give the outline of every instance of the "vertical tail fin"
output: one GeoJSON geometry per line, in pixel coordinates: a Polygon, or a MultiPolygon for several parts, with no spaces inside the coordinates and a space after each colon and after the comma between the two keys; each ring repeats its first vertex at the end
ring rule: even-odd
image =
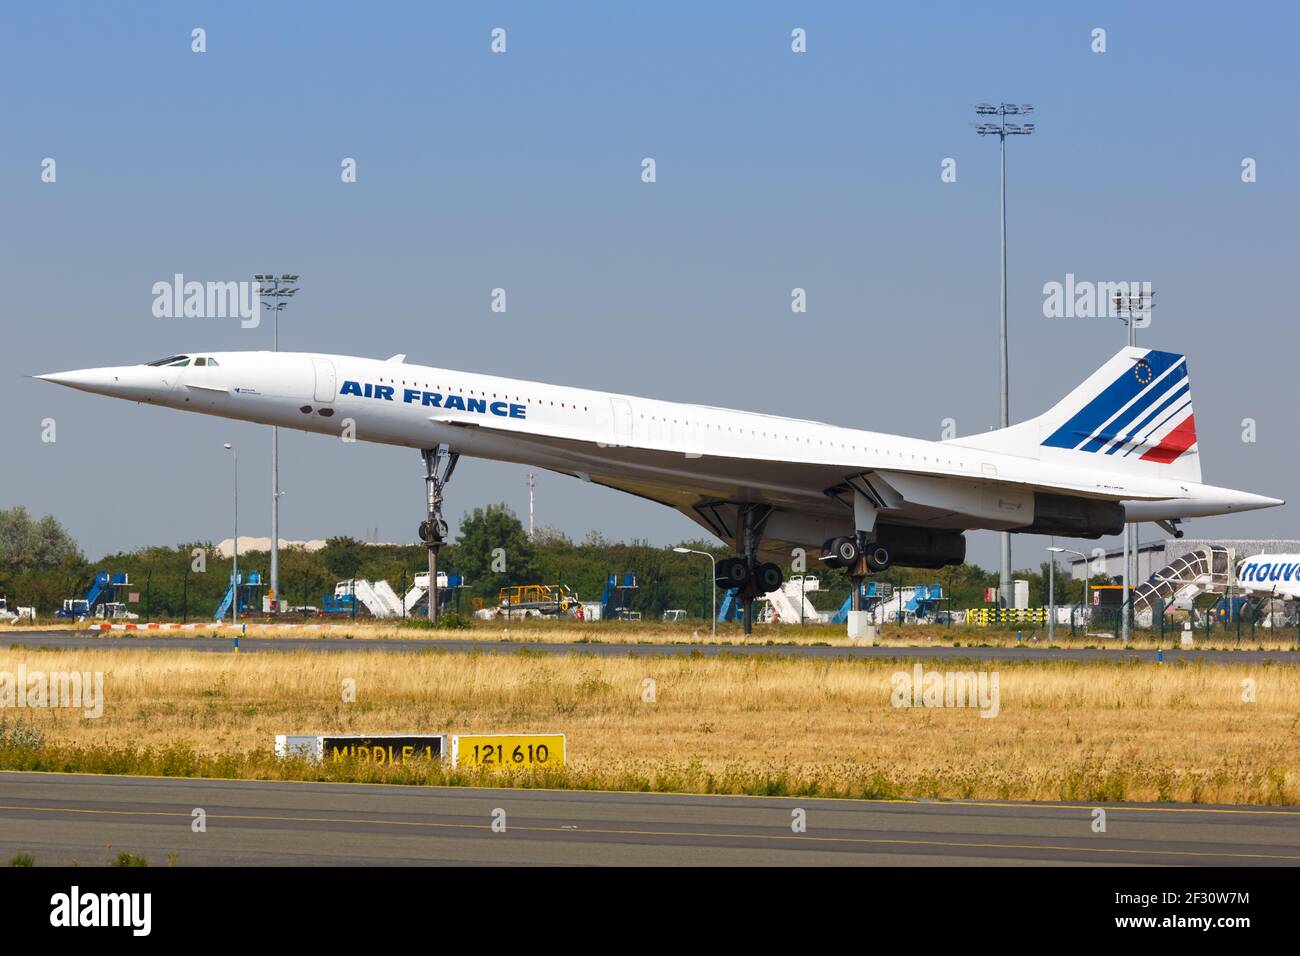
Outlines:
{"type": "Polygon", "coordinates": [[[1186,357],[1180,354],[1132,347],[1123,349],[1044,415],[1007,428],[951,441],[956,445],[1103,470],[1202,481],[1186,357]]]}

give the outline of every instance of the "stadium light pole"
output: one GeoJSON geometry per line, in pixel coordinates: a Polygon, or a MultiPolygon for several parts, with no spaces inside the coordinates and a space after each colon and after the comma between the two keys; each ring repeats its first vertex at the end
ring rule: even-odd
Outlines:
{"type": "MultiPolygon", "coordinates": [[[[995,135],[999,138],[1000,180],[1000,313],[999,336],[1000,371],[1000,428],[1009,427],[1008,321],[1007,315],[1006,177],[1005,172],[1005,148],[1007,136],[1030,135],[1034,132],[1035,123],[1008,123],[1005,117],[1031,114],[1034,108],[1031,104],[981,103],[975,106],[976,115],[984,117],[997,116],[997,122],[985,121],[974,124],[980,136],[995,135]]],[[[1004,608],[1011,605],[1011,547],[1010,532],[1000,532],[1001,555],[999,588],[1004,608]]]]}
{"type": "MultiPolygon", "coordinates": [[[[1088,555],[1070,548],[1058,548],[1055,544],[1047,550],[1052,551],[1052,567],[1056,569],[1056,554],[1078,554],[1080,559],[1083,563],[1083,606],[1088,607],[1088,555]]],[[[1056,588],[1052,588],[1052,617],[1056,619],[1056,588]]],[[[1085,637],[1088,632],[1088,626],[1084,624],[1083,631],[1085,637]]],[[[1083,617],[1083,610],[1080,606],[1079,617],[1083,617]]],[[[1052,640],[1049,629],[1048,640],[1052,640]]],[[[1075,618],[1070,618],[1072,623],[1075,618]]]]}
{"type": "MultiPolygon", "coordinates": [[[[1126,520],[1124,525],[1123,542],[1123,562],[1121,614],[1121,643],[1127,643],[1130,637],[1131,601],[1131,584],[1137,573],[1138,529],[1126,520]]],[[[1127,347],[1136,347],[1136,334],[1137,322],[1149,316],[1153,303],[1153,292],[1136,291],[1114,293],[1111,302],[1114,314],[1127,328],[1127,347]]]]}
{"type": "Polygon", "coordinates": [[[1046,548],[1051,554],[1049,569],[1049,622],[1048,635],[1049,643],[1054,642],[1054,630],[1056,613],[1055,590],[1054,582],[1056,562],[1056,555],[1061,549],[1054,547],[1054,536],[1050,538],[1053,545],[1046,548]]]}
{"type": "Polygon", "coordinates": [[[226,442],[223,447],[232,452],[233,464],[234,535],[232,541],[232,615],[231,622],[233,627],[237,622],[239,600],[238,587],[238,474],[237,453],[232,443],[226,442]]]}
{"type": "MultiPolygon", "coordinates": [[[[261,290],[262,306],[273,314],[273,351],[278,352],[278,319],[288,300],[300,290],[292,285],[298,281],[298,275],[283,274],[279,277],[267,273],[254,276],[261,290]]],[[[272,497],[271,530],[270,591],[277,614],[280,607],[280,594],[278,584],[279,565],[278,542],[279,533],[278,503],[282,493],[279,488],[278,473],[278,428],[272,425],[272,497]]]]}
{"type": "MultiPolygon", "coordinates": [[[[1084,570],[1085,572],[1083,580],[1084,586],[1083,590],[1084,598],[1084,605],[1086,608],[1087,602],[1087,596],[1089,587],[1088,566],[1089,558],[1081,552],[1071,549],[1064,548],[1056,546],[1046,548],[1048,551],[1056,553],[1068,553],[1076,555],[1084,562],[1084,570]]],[[[1085,637],[1087,633],[1087,629],[1085,624],[1085,637]]]]}
{"type": "Polygon", "coordinates": [[[712,570],[712,576],[710,580],[712,601],[712,614],[711,618],[713,639],[716,640],[716,621],[717,617],[716,600],[717,587],[716,582],[716,559],[713,553],[679,546],[673,548],[673,552],[685,554],[696,554],[705,556],[710,559],[712,570]]]}

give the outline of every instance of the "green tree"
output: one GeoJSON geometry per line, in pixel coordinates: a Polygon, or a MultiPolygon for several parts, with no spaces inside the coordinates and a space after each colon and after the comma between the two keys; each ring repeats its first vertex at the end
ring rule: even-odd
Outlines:
{"type": "Polygon", "coordinates": [[[320,551],[321,558],[326,568],[338,579],[353,578],[365,560],[365,545],[355,538],[344,536],[337,536],[327,539],[325,548],[320,551]]]}
{"type": "Polygon", "coordinates": [[[476,509],[461,522],[460,533],[456,546],[456,562],[475,592],[494,602],[498,588],[512,584],[545,583],[537,580],[538,571],[535,551],[518,518],[506,504],[500,503],[476,509]]]}
{"type": "Polygon", "coordinates": [[[48,515],[35,522],[24,506],[17,506],[7,510],[0,510],[0,566],[13,573],[52,568],[60,565],[69,560],[81,560],[79,547],[66,530],[53,516],[48,515]]]}

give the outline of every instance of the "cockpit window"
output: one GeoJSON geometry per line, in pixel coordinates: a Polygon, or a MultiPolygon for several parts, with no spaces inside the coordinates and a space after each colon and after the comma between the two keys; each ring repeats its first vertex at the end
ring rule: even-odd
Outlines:
{"type": "Polygon", "coordinates": [[[187,359],[187,356],[181,355],[173,355],[147,363],[148,366],[157,367],[165,366],[173,364],[182,359],[187,359]]]}
{"type": "Polygon", "coordinates": [[[197,367],[202,367],[206,365],[206,359],[202,357],[194,359],[194,365],[197,367]]]}
{"type": "Polygon", "coordinates": [[[220,364],[213,358],[208,358],[207,363],[209,367],[215,367],[220,364]]]}
{"type": "Polygon", "coordinates": [[[190,358],[183,358],[178,361],[173,362],[169,363],[168,367],[187,367],[190,363],[190,358]]]}

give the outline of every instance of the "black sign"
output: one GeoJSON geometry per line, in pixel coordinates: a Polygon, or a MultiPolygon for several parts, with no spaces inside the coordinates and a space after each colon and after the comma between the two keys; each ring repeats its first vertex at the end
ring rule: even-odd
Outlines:
{"type": "Polygon", "coordinates": [[[321,737],[322,757],[324,761],[340,761],[349,759],[380,764],[402,763],[417,760],[440,760],[444,753],[445,735],[435,734],[431,735],[342,735],[321,737]]]}

